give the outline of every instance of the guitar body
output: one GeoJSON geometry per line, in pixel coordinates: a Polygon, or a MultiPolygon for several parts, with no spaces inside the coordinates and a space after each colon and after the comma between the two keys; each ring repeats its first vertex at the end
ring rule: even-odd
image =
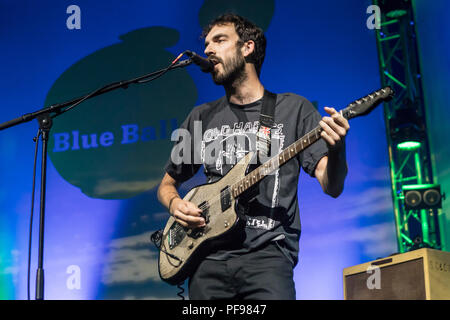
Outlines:
{"type": "Polygon", "coordinates": [[[185,280],[201,261],[205,255],[210,251],[212,244],[217,245],[222,240],[229,239],[233,232],[241,229],[244,222],[239,216],[236,210],[237,202],[231,194],[231,190],[226,191],[231,185],[245,177],[250,163],[255,155],[254,152],[248,152],[228,173],[219,180],[213,183],[198,186],[190,190],[183,199],[192,202],[201,208],[206,221],[206,227],[195,229],[186,228],[177,223],[173,217],[170,217],[164,229],[161,244],[159,256],[159,271],[161,279],[171,284],[178,284],[185,280]]]}

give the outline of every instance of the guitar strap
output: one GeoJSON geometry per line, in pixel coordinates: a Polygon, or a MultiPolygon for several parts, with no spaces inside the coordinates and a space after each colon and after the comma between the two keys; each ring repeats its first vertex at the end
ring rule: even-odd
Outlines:
{"type": "Polygon", "coordinates": [[[276,94],[275,94],[265,89],[264,93],[260,115],[259,124],[259,128],[257,133],[256,148],[258,155],[258,159],[262,159],[260,158],[265,156],[266,160],[270,153],[271,139],[271,131],[274,127],[274,117],[276,101],[276,94]]]}

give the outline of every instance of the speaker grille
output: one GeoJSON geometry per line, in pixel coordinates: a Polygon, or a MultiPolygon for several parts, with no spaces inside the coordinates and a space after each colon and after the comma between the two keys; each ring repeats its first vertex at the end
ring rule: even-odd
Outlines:
{"type": "Polygon", "coordinates": [[[374,275],[375,270],[371,273],[363,272],[345,276],[346,286],[346,299],[351,300],[422,300],[426,299],[425,283],[423,262],[423,258],[417,259],[387,266],[378,266],[380,269],[380,275],[381,289],[369,289],[367,284],[368,278],[374,275]]]}

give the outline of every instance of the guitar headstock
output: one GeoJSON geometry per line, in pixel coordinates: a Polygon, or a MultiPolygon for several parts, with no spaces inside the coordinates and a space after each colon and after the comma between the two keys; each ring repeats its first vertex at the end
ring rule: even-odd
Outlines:
{"type": "Polygon", "coordinates": [[[342,115],[347,119],[355,118],[356,117],[369,114],[373,109],[381,103],[384,102],[390,101],[395,94],[394,90],[389,86],[387,86],[353,102],[349,104],[346,108],[342,110],[342,115]]]}

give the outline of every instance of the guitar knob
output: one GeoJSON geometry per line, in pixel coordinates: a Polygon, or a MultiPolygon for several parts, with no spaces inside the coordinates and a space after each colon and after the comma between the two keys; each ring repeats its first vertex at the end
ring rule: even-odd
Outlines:
{"type": "Polygon", "coordinates": [[[226,229],[229,225],[228,221],[225,220],[224,222],[224,226],[226,229]]]}
{"type": "Polygon", "coordinates": [[[195,242],[191,241],[188,246],[188,249],[192,249],[194,247],[194,243],[195,242]]]}

